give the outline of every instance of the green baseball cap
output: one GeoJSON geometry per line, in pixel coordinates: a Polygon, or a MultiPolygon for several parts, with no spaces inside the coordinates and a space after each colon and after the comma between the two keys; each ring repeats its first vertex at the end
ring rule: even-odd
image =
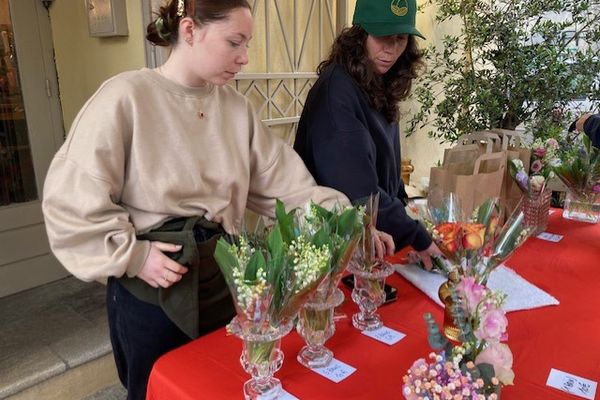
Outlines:
{"type": "Polygon", "coordinates": [[[399,34],[404,34],[415,35],[425,39],[425,38],[415,27],[417,7],[416,0],[357,0],[353,18],[353,25],[359,25],[366,31],[373,36],[385,36],[399,34]]]}

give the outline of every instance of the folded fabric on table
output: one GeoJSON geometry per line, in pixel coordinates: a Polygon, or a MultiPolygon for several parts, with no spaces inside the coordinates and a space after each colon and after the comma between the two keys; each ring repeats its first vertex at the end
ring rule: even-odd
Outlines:
{"type": "MultiPolygon", "coordinates": [[[[501,265],[493,271],[488,281],[488,287],[494,290],[498,290],[506,294],[507,298],[504,307],[505,312],[537,308],[552,305],[556,305],[560,304],[558,300],[549,294],[527,281],[513,270],[503,265],[501,265]]],[[[441,284],[446,281],[446,277],[440,274],[428,272],[414,265],[405,265],[395,264],[395,268],[398,273],[426,294],[439,305],[443,306],[438,295],[438,290],[441,284]]]]}

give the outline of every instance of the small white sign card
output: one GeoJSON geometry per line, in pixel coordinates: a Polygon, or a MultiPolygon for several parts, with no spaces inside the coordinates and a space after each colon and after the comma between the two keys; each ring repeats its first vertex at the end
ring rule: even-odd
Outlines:
{"type": "Polygon", "coordinates": [[[563,239],[563,235],[554,234],[547,232],[541,232],[537,237],[537,238],[548,241],[553,242],[558,242],[563,239]]]}
{"type": "Polygon", "coordinates": [[[362,331],[362,334],[389,345],[393,345],[403,339],[406,335],[400,332],[384,326],[374,330],[366,330],[362,331]]]}
{"type": "Polygon", "coordinates": [[[590,400],[594,400],[597,386],[596,382],[552,368],[551,370],[546,383],[549,386],[568,393],[590,400]]]}
{"type": "Polygon", "coordinates": [[[312,368],[313,371],[334,382],[338,383],[345,379],[357,370],[357,369],[334,358],[331,362],[327,367],[317,368],[312,368]]]}
{"type": "MultiPolygon", "coordinates": [[[[278,397],[276,398],[279,400],[299,400],[299,399],[288,392],[282,389],[282,390],[278,397]]],[[[269,394],[271,393],[268,393],[257,397],[257,400],[262,400],[271,399],[272,395],[269,394]]]]}

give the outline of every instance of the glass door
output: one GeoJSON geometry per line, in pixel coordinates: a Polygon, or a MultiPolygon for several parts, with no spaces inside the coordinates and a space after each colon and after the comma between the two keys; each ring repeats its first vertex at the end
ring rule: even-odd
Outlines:
{"type": "Polygon", "coordinates": [[[57,80],[53,56],[52,35],[48,12],[39,0],[0,0],[0,297],[4,296],[63,277],[67,273],[51,255],[45,232],[41,210],[41,197],[44,179],[51,159],[63,140],[64,131],[58,95],[57,80]]]}

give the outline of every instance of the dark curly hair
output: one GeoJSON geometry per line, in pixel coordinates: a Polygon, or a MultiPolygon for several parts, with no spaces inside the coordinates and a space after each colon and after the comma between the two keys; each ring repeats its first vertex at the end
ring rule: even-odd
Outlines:
{"type": "Polygon", "coordinates": [[[368,34],[362,27],[355,25],[342,31],[334,42],[329,56],[317,68],[318,75],[328,66],[333,63],[341,64],[360,86],[366,94],[372,107],[382,113],[389,122],[398,121],[400,116],[398,103],[408,97],[412,87],[412,83],[424,66],[423,53],[418,47],[414,36],[409,35],[406,49],[389,71],[382,75],[377,73],[375,67],[369,58],[365,45],[368,34]]]}
{"type": "Polygon", "coordinates": [[[230,11],[236,8],[251,8],[247,0],[184,0],[185,12],[184,16],[177,16],[178,0],[171,0],[164,6],[160,7],[157,13],[157,18],[148,25],[146,39],[155,45],[162,46],[168,46],[176,44],[178,39],[178,29],[180,19],[186,16],[192,17],[196,23],[201,25],[210,23],[216,21],[226,19],[230,11]]]}

